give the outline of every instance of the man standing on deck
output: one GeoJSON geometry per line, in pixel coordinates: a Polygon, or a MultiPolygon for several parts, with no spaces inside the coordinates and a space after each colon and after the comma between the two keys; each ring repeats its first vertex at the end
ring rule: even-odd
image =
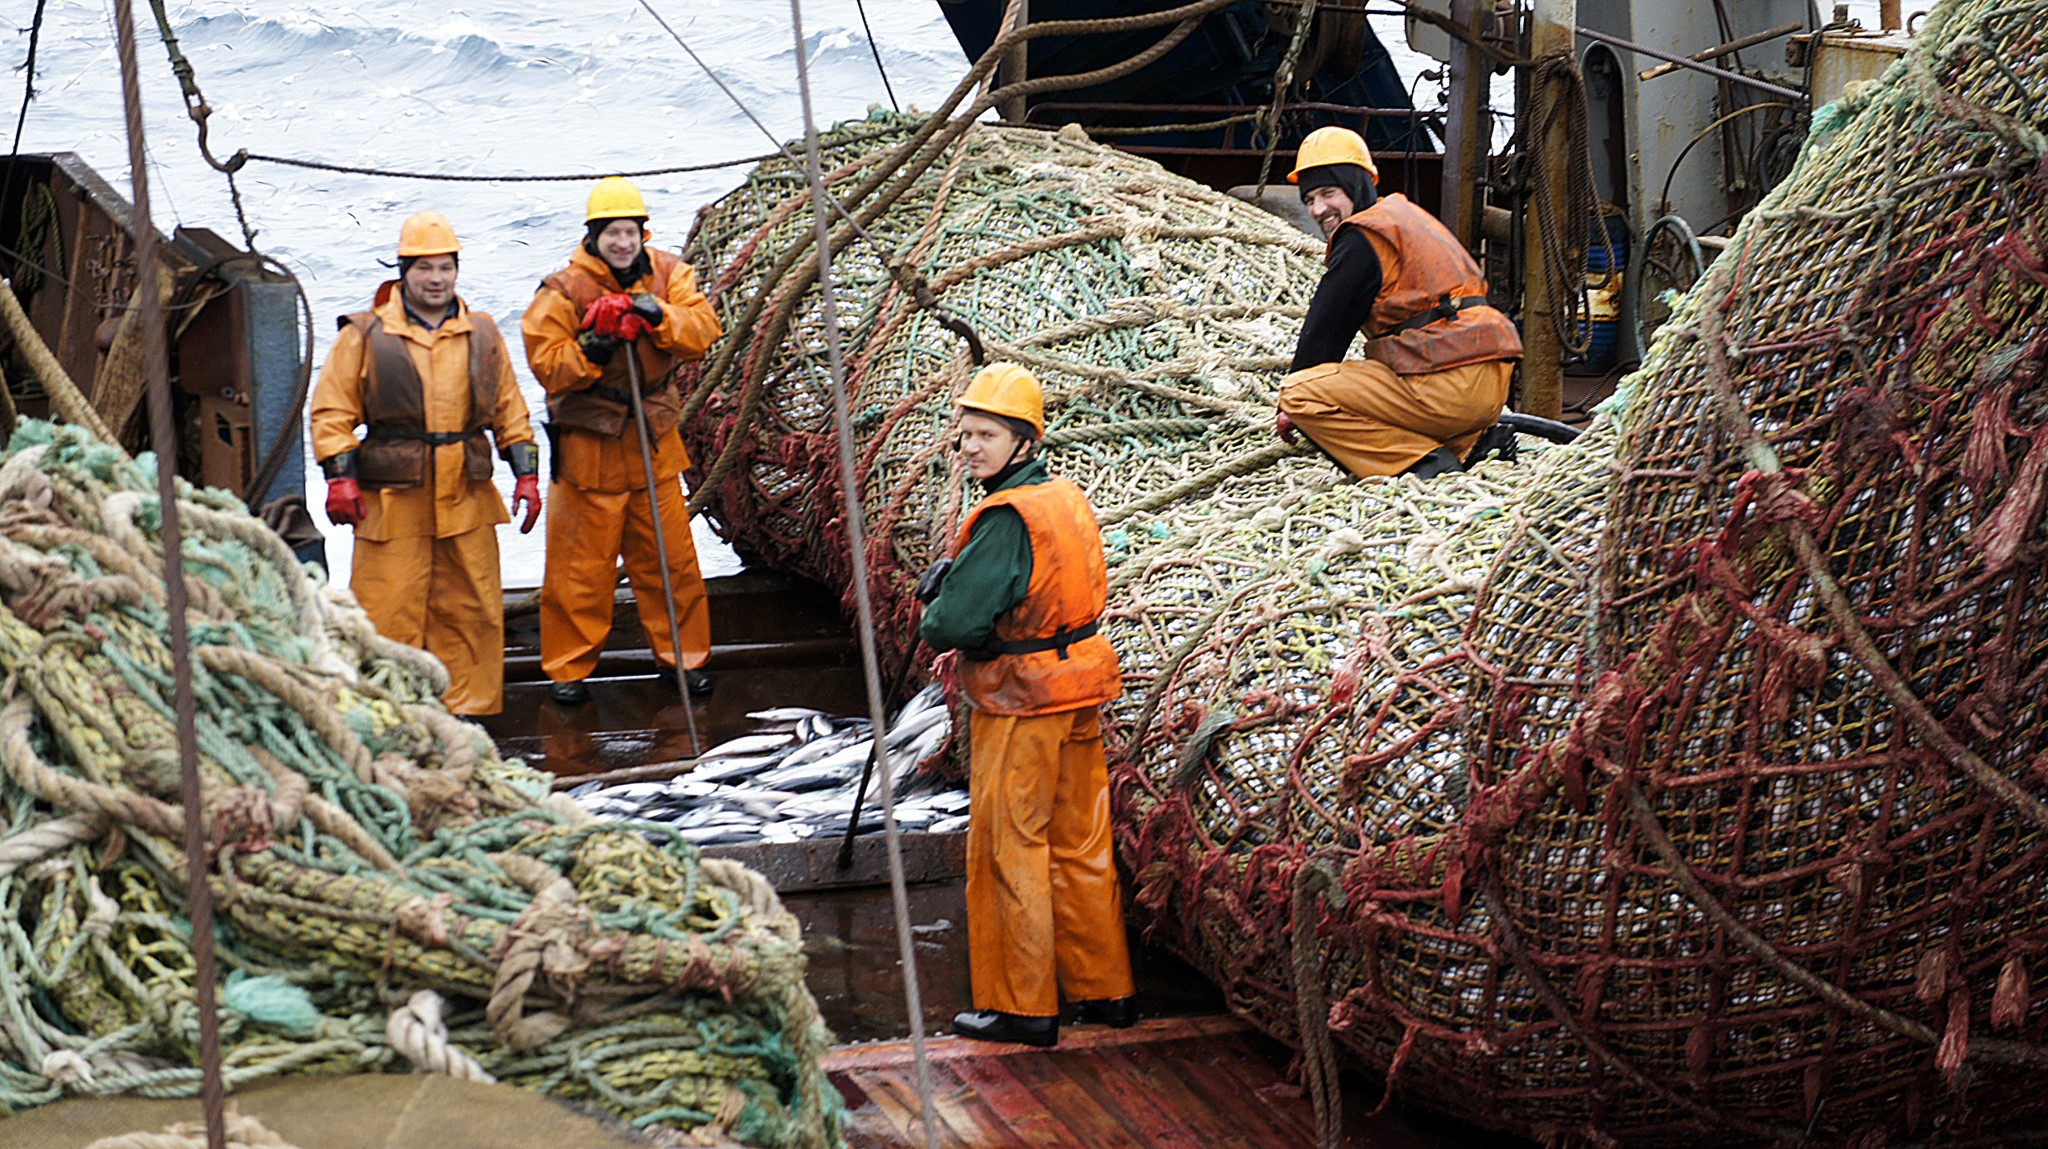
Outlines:
{"type": "Polygon", "coordinates": [[[1328,238],[1326,270],[1305,318],[1290,371],[1280,386],[1276,432],[1290,443],[1300,431],[1358,476],[1407,474],[1425,477],[1458,469],[1480,435],[1500,416],[1523,345],[1511,320],[1488,304],[1484,272],[1447,228],[1401,194],[1376,195],[1377,169],[1360,135],[1347,129],[1324,126],[1305,137],[1289,180],[1298,184],[1303,202],[1328,238]],[[1355,333],[1367,336],[1364,360],[1343,359],[1355,333]]]}
{"type": "Polygon", "coordinates": [[[690,464],[676,427],[683,406],[672,376],[679,361],[701,357],[722,332],[718,319],[697,286],[694,270],[671,254],[646,248],[648,211],[638,188],[620,176],[598,182],[588,199],[585,237],[565,268],[544,280],[521,322],[528,362],[548,397],[552,484],[540,613],[543,668],[555,684],[551,696],[563,706],[588,700],[586,683],[611,628],[617,566],[622,556],[650,647],[669,676],[680,663],[683,684],[694,697],[711,694],[711,679],[699,669],[711,649],[708,606],[679,477],[690,464]],[[631,361],[636,361],[648,428],[656,496],[650,510],[642,440],[630,405],[631,361]],[[682,651],[674,651],[660,572],[666,557],[682,651]],[[659,514],[668,555],[657,553],[653,515],[659,514]]]}
{"type": "Polygon", "coordinates": [[[1078,1005],[1079,1020],[1127,1027],[1135,1021],[1132,980],[1115,867],[1099,705],[1121,695],[1119,662],[1097,625],[1106,604],[1106,563],[1093,509],[1075,483],[1052,476],[1035,451],[1044,428],[1042,388],[1029,370],[1006,362],[982,368],[961,397],[958,445],[967,471],[988,493],[965,518],[948,565],[937,565],[920,581],[921,637],[935,649],[960,651],[959,677],[971,706],[971,792],[966,888],[974,1010],[955,1015],[953,1029],[966,1037],[1044,1046],[1056,1044],[1060,990],[1078,1005]]]}
{"type": "Polygon", "coordinates": [[[488,430],[515,474],[514,509],[525,507],[521,533],[532,530],[541,507],[537,476],[538,452],[504,341],[490,315],[472,311],[455,293],[460,245],[449,221],[437,211],[413,214],[402,227],[397,251],[399,278],[378,287],[371,310],[345,316],[312,398],[310,420],[314,450],[328,479],[327,514],[334,523],[355,526],[351,590],[382,636],[435,654],[451,675],[444,701],[456,715],[498,714],[503,696],[503,609],[496,527],[510,518],[495,488],[488,430]]]}

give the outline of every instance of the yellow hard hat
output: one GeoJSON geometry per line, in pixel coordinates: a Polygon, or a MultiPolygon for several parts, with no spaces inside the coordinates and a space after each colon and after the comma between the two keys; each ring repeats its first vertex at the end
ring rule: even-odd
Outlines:
{"type": "Polygon", "coordinates": [[[443,214],[435,211],[422,211],[411,216],[402,225],[397,252],[400,257],[414,257],[454,253],[462,249],[451,223],[443,214]]]}
{"type": "Polygon", "coordinates": [[[602,178],[592,190],[587,204],[586,222],[603,219],[634,218],[645,219],[649,214],[643,197],[635,185],[620,175],[602,178]]]}
{"type": "Polygon", "coordinates": [[[1038,436],[1043,436],[1045,427],[1042,386],[1028,369],[1013,363],[995,363],[980,369],[957,402],[961,408],[1019,419],[1030,424],[1038,436]]]}
{"type": "Polygon", "coordinates": [[[1376,183],[1378,175],[1376,165],[1362,137],[1352,130],[1334,126],[1326,126],[1313,131],[1305,137],[1297,153],[1295,169],[1287,175],[1288,183],[1298,183],[1301,171],[1320,166],[1347,163],[1362,166],[1376,183]]]}

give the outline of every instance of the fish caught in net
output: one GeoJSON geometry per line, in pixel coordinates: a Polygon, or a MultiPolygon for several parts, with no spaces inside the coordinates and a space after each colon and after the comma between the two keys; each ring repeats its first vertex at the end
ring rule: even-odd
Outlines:
{"type": "MultiPolygon", "coordinates": [[[[909,267],[1001,357],[1029,363],[1048,383],[1050,465],[1087,489],[1103,520],[1113,586],[1104,627],[1121,656],[1128,690],[1106,713],[1121,856],[1149,931],[1219,982],[1234,1009],[1303,1051],[1304,1075],[1320,1090],[1340,1051],[1406,1096],[1524,1135],[1612,1144],[1994,1142],[2042,1128],[2048,871],[2048,616],[2041,593],[2048,487],[2048,167],[2048,3],[1959,0],[1936,6],[1903,63],[1844,103],[1817,111],[1806,152],[1674,310],[1642,367],[1579,442],[1433,479],[1349,480],[1324,460],[1270,443],[1271,396],[1319,271],[1316,246],[1233,202],[1075,137],[975,125],[940,156],[880,120],[841,129],[827,152],[835,191],[848,194],[879,167],[906,171],[901,198],[872,221],[900,270],[856,244],[835,263],[883,641],[905,681],[931,673],[915,644],[909,583],[971,502],[944,442],[967,353],[904,285],[909,267]]],[[[801,177],[772,162],[701,219],[690,253],[729,313],[766,285],[758,306],[692,375],[699,496],[744,550],[845,585],[847,571],[815,289],[791,269],[809,258],[801,177]]]]}

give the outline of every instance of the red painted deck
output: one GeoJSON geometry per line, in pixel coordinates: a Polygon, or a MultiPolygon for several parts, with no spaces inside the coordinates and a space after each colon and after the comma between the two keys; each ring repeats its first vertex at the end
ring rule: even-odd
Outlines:
{"type": "MultiPolygon", "coordinates": [[[[1304,1149],[1315,1144],[1315,1116],[1308,1098],[1284,1079],[1289,1052],[1232,1016],[1147,1020],[1124,1032],[1091,1025],[1063,1030],[1059,1047],[1047,1050],[939,1036],[926,1042],[940,1146],[980,1149],[1304,1149]]],[[[822,1064],[851,1111],[845,1140],[850,1149],[921,1149],[925,1146],[911,1042],[893,1041],[834,1048],[822,1064]]],[[[1393,1112],[1367,1117],[1380,1098],[1377,1086],[1347,1080],[1345,1146],[1431,1149],[1508,1143],[1501,1138],[1433,1119],[1393,1112]]]]}

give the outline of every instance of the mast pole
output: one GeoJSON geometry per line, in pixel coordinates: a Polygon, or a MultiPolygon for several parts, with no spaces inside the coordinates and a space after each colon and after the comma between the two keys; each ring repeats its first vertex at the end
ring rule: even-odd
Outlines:
{"type": "MultiPolygon", "coordinates": [[[[1525,212],[1523,264],[1524,280],[1522,315],[1525,352],[1519,410],[1555,421],[1562,416],[1562,348],[1551,317],[1561,301],[1554,299],[1545,272],[1545,227],[1525,212]]],[[[1532,77],[1522,118],[1530,149],[1537,155],[1538,178],[1545,182],[1549,204],[1562,205],[1569,203],[1571,144],[1568,125],[1545,114],[1551,94],[1532,77]]],[[[1529,56],[1535,60],[1575,51],[1576,0],[1532,0],[1529,56]]],[[[1575,235],[1587,226],[1584,220],[1560,219],[1551,222],[1567,235],[1575,235]]]]}
{"type": "MultiPolygon", "coordinates": [[[[1477,219],[1477,180],[1487,153],[1484,115],[1491,71],[1486,57],[1464,39],[1452,37],[1450,51],[1450,82],[1448,95],[1444,155],[1439,214],[1443,222],[1468,249],[1477,252],[1481,239],[1477,219]]],[[[1452,0],[1451,18],[1476,37],[1483,31],[1481,0],[1452,0]]]]}

